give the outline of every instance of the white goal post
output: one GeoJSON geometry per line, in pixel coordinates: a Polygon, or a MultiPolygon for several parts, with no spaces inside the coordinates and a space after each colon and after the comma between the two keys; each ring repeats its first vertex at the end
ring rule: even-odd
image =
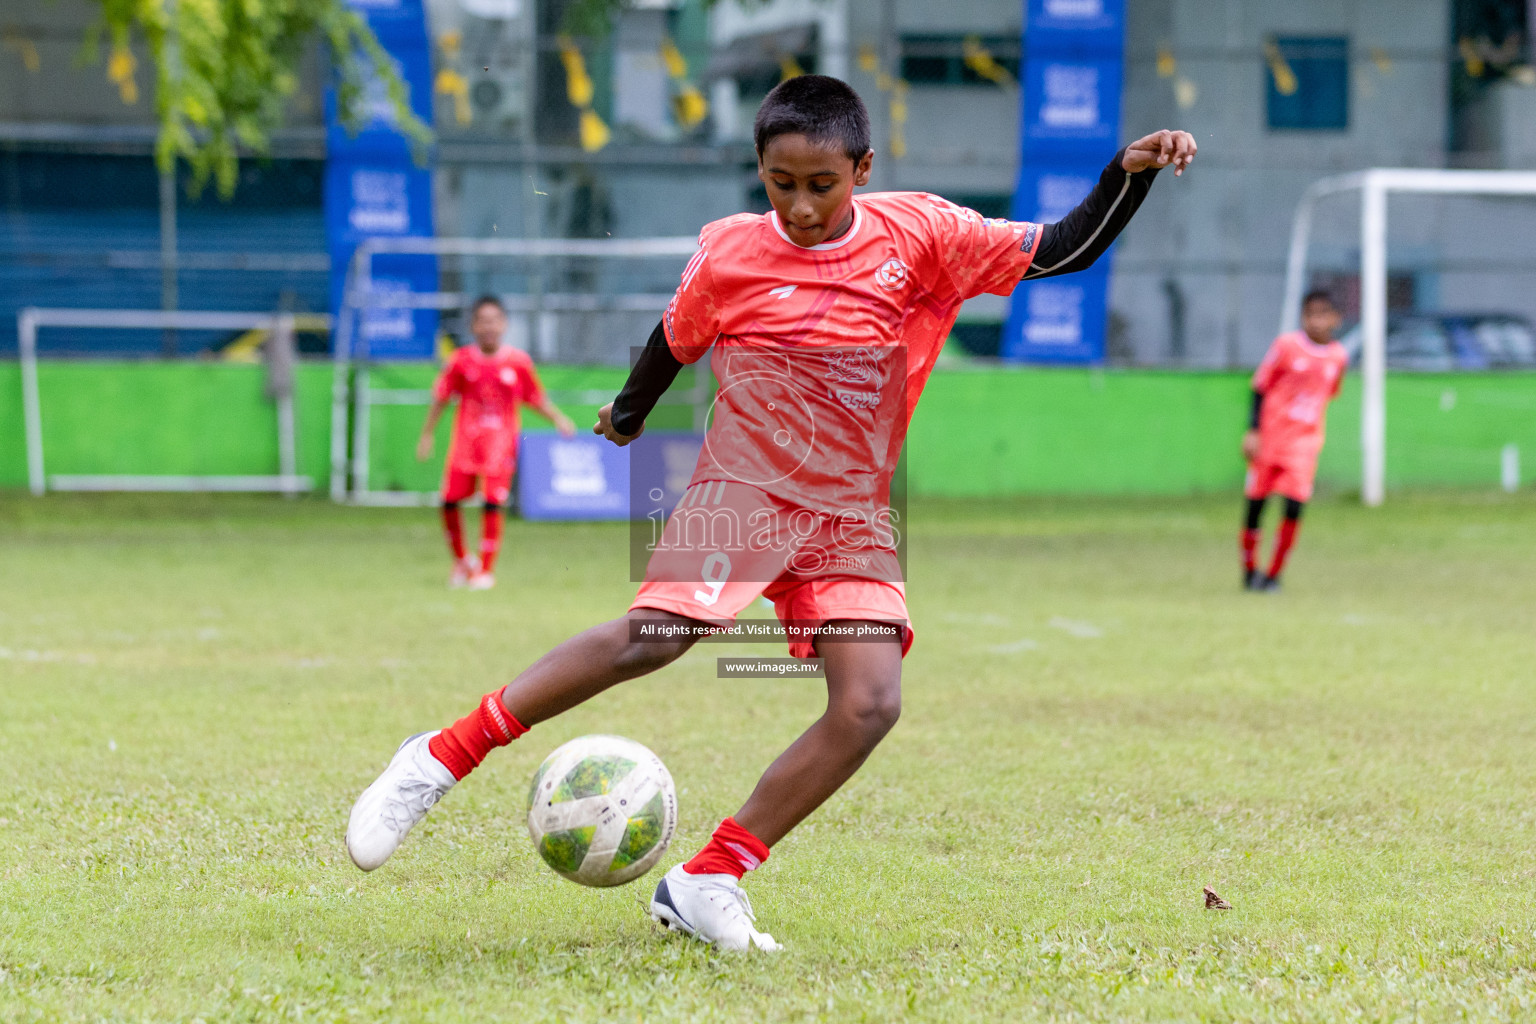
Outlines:
{"type": "Polygon", "coordinates": [[[1385,497],[1387,281],[1387,197],[1393,192],[1474,195],[1536,196],[1536,171],[1510,171],[1377,168],[1316,181],[1304,192],[1294,214],[1287,265],[1280,329],[1282,333],[1298,328],[1301,298],[1304,292],[1307,251],[1314,211],[1319,201],[1328,196],[1354,190],[1361,191],[1360,264],[1362,402],[1361,406],[1362,500],[1368,506],[1381,506],[1385,497]]]}
{"type": "MultiPolygon", "coordinates": [[[[379,255],[412,254],[473,257],[509,257],[532,261],[571,257],[626,260],[675,258],[677,274],[698,248],[696,238],[675,236],[634,239],[532,239],[403,237],[370,239],[359,245],[350,263],[333,346],[330,495],[334,501],[373,505],[413,505],[436,501],[435,493],[374,491],[370,487],[371,409],[376,405],[427,405],[431,394],[424,389],[380,388],[371,385],[367,347],[357,343],[359,321],[367,308],[451,310],[461,308],[473,297],[459,292],[425,292],[405,294],[393,289],[374,289],[372,260],[379,255]]],[[[627,294],[559,293],[533,287],[525,294],[500,295],[509,315],[528,317],[528,339],[537,337],[548,317],[561,313],[606,312],[653,312],[659,317],[671,299],[672,291],[627,294]]],[[[581,402],[603,402],[614,397],[581,394],[570,396],[581,402]]],[[[690,394],[687,402],[701,409],[699,394],[690,394]]],[[[699,372],[695,392],[704,385],[705,374],[699,372]]]]}
{"type": "Polygon", "coordinates": [[[214,491],[298,493],[312,489],[311,478],[298,476],[292,387],[279,389],[276,398],[279,473],[275,475],[141,475],[103,474],[47,475],[45,467],[38,371],[37,335],[41,327],[236,331],[267,329],[291,357],[297,319],[330,328],[330,317],[309,314],[212,311],[168,311],[121,309],[53,308],[26,307],[18,312],[18,339],[29,491],[38,497],[50,489],[58,491],[214,491]]]}

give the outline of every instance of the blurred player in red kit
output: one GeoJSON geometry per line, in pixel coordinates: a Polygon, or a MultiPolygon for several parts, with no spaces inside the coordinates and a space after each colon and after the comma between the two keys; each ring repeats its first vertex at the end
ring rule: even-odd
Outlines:
{"type": "Polygon", "coordinates": [[[574,434],[573,424],[547,399],[528,354],[501,343],[508,325],[505,310],[499,299],[484,295],[472,307],[471,328],[475,343],[458,349],[433,386],[433,399],[417,447],[417,458],[424,462],[433,455],[435,427],[445,409],[456,395],[460,403],[445,469],[441,511],[445,531],[454,563],[449,585],[479,590],[492,588],[502,532],[502,521],[516,459],[520,426],[520,407],[526,404],[552,422],[564,437],[574,434]],[[459,503],[473,496],[478,488],[483,499],[481,548],[477,559],[466,551],[459,503]]]}
{"type": "Polygon", "coordinates": [[[903,656],[913,639],[890,512],[892,480],[912,412],[964,300],[982,293],[1009,294],[1020,282],[1083,270],[1100,256],[1133,216],[1162,167],[1181,175],[1195,155],[1195,141],[1185,132],[1154,132],[1114,154],[1087,198],[1058,223],[1042,224],[990,219],[931,194],[903,192],[854,194],[869,181],[872,159],[868,111],[853,89],[835,78],[809,74],[783,81],[765,99],[754,122],[754,141],[770,212],[731,216],[706,225],[676,293],[614,402],[600,410],[594,432],[623,447],[640,435],[651,410],[685,365],[707,356],[720,384],[709,429],[690,484],[655,542],[643,582],[627,613],[559,644],[451,726],[409,738],[355,804],[346,835],[350,856],[365,871],[382,865],[417,821],[492,750],[618,683],[659,669],[680,657],[711,624],[731,620],[763,596],[773,603],[795,657],[821,659],[827,690],[826,712],[769,766],[744,804],[691,859],[670,869],[658,883],[649,908],[653,919],[724,949],[777,950],[773,936],[759,930],[739,880],[768,859],[770,849],[851,778],[898,719],[903,656]]]}
{"type": "Polygon", "coordinates": [[[1249,427],[1242,441],[1242,452],[1248,466],[1245,488],[1247,503],[1241,541],[1245,589],[1275,592],[1298,529],[1305,504],[1311,498],[1318,457],[1324,441],[1327,405],[1339,392],[1348,362],[1346,350],[1333,337],[1342,319],[1330,295],[1316,290],[1303,299],[1302,329],[1277,336],[1252,378],[1252,400],[1249,427]],[[1257,567],[1262,509],[1271,493],[1285,498],[1284,513],[1267,573],[1257,567]]]}

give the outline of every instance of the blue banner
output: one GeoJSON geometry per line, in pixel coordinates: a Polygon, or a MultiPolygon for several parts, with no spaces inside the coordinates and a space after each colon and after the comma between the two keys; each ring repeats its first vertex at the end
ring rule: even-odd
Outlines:
{"type": "MultiPolygon", "coordinates": [[[[355,134],[342,124],[339,114],[337,93],[334,88],[328,89],[325,96],[326,136],[328,156],[347,156],[385,155],[398,159],[410,159],[413,155],[410,142],[400,131],[396,113],[383,80],[365,67],[366,80],[362,89],[363,120],[355,134]]],[[[410,107],[413,113],[426,124],[432,124],[432,81],[430,56],[423,26],[419,43],[401,43],[391,46],[386,42],[394,71],[408,87],[410,107]]]]}
{"type": "Polygon", "coordinates": [[[386,49],[393,53],[397,51],[400,44],[419,45],[425,38],[425,13],[423,0],[348,0],[348,6],[361,15],[386,49]]]}
{"type": "MultiPolygon", "coordinates": [[[[1026,0],[1026,28],[1023,42],[1020,170],[1012,210],[1013,219],[1047,223],[1059,220],[1090,192],[1107,162],[1119,146],[1120,108],[1123,83],[1124,0],[1026,0]]],[[[1056,363],[1095,363],[1104,360],[1111,257],[1107,254],[1085,273],[1023,284],[1014,292],[1001,346],[1003,357],[1022,361],[1056,363]]]]}
{"type": "Polygon", "coordinates": [[[518,474],[519,509],[523,518],[530,520],[626,520],[630,516],[628,451],[602,438],[589,435],[566,438],[550,433],[526,433],[519,445],[518,474]]]}
{"type": "MultiPolygon", "coordinates": [[[[385,237],[433,237],[432,167],[419,165],[410,143],[398,130],[398,122],[381,80],[373,76],[363,90],[367,121],[355,135],[340,122],[336,90],[329,90],[325,101],[328,155],[325,182],[325,220],[331,263],[331,312],[340,317],[346,277],[356,248],[365,239],[385,237]]],[[[391,56],[396,70],[409,87],[411,109],[426,123],[431,124],[431,67],[424,9],[421,0],[348,0],[349,6],[363,14],[391,56]]],[[[376,359],[426,359],[434,357],[437,311],[384,304],[357,311],[352,334],[354,351],[376,359]]],[[[373,296],[438,292],[437,259],[429,255],[378,256],[372,260],[370,290],[373,296]]]]}
{"type": "Polygon", "coordinates": [[[685,493],[697,463],[703,443],[703,435],[693,433],[656,431],[646,433],[625,448],[630,454],[630,489],[632,518],[636,520],[669,516],[685,493]]]}
{"type": "Polygon", "coordinates": [[[580,435],[566,439],[550,433],[523,434],[518,461],[518,490],[521,515],[529,520],[631,520],[664,523],[687,489],[702,445],[702,436],[690,433],[651,431],[622,449],[597,436],[580,435]]]}
{"type": "Polygon", "coordinates": [[[1124,20],[1124,0],[1026,0],[1026,42],[1041,51],[1059,54],[1082,53],[1100,53],[1123,48],[1124,20]]]}
{"type": "Polygon", "coordinates": [[[1039,157],[1080,152],[1102,158],[1099,166],[1107,161],[1106,146],[1110,154],[1117,150],[1122,73],[1120,60],[1065,59],[1049,56],[1027,59],[1024,66],[1023,139],[1024,151],[1039,157]]]}

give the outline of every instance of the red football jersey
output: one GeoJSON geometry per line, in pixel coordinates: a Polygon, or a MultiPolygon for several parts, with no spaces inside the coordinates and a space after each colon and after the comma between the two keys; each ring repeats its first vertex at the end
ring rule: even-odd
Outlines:
{"type": "Polygon", "coordinates": [[[673,356],[690,364],[714,346],[711,367],[719,383],[712,418],[692,481],[738,480],[811,510],[874,510],[888,505],[890,485],[910,417],[963,300],[985,293],[1009,294],[1029,267],[1042,234],[1036,224],[988,219],[936,196],[920,193],[875,193],[855,196],[853,225],[842,238],[805,249],[788,240],[775,213],[737,215],[706,225],[663,321],[673,356]]]}
{"type": "Polygon", "coordinates": [[[528,354],[505,346],[488,356],[473,344],[458,349],[433,386],[434,397],[444,402],[456,394],[460,400],[447,466],[454,471],[482,476],[510,474],[515,460],[520,426],[519,405],[542,400],[543,390],[528,354]]]}
{"type": "Polygon", "coordinates": [[[1347,352],[1337,340],[1320,346],[1299,330],[1277,336],[1253,377],[1252,388],[1264,396],[1259,427],[1260,445],[1259,463],[1314,465],[1324,441],[1327,405],[1338,393],[1348,362],[1347,352]]]}

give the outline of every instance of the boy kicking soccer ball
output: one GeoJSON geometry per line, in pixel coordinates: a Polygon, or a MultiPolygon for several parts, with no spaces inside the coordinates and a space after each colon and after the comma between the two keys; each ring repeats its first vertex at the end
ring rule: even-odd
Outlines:
{"type": "Polygon", "coordinates": [[[1244,588],[1250,590],[1276,592],[1306,504],[1312,494],[1317,462],[1324,440],[1327,404],[1337,395],[1349,360],[1344,347],[1332,339],[1341,317],[1329,294],[1314,290],[1303,299],[1302,329],[1277,336],[1252,378],[1252,400],[1249,427],[1242,441],[1242,453],[1248,464],[1245,491],[1247,502],[1241,541],[1244,588]],[[1257,568],[1261,515],[1268,497],[1276,492],[1285,499],[1284,514],[1267,574],[1257,568]]]}
{"type": "Polygon", "coordinates": [[[1059,223],[1043,225],[988,219],[929,194],[853,192],[869,180],[872,155],[866,108],[850,87],[834,78],[811,75],[786,80],[766,97],[753,125],[760,172],[773,210],[709,223],[671,303],[616,400],[600,411],[595,431],[622,447],[641,434],[648,413],[682,368],[712,350],[711,367],[720,382],[713,417],[692,481],[654,547],[645,578],[628,613],[565,641],[448,728],[409,738],[353,808],[346,840],[355,864],[370,871],[388,859],[412,826],[495,747],[622,681],[656,670],[679,657],[709,625],[730,621],[761,596],[773,603],[795,657],[822,659],[828,694],[827,711],[769,766],[739,812],[723,821],[703,849],[662,877],[649,906],[654,919],[724,949],[778,949],[771,935],[759,931],[739,880],[854,773],[898,719],[902,657],[912,641],[889,502],[892,478],[912,410],[964,299],[983,293],[1009,294],[1020,281],[1083,270],[1102,253],[1134,214],[1162,166],[1181,174],[1197,148],[1189,134],[1163,130],[1116,153],[1088,198],[1059,223]]]}
{"type": "Polygon", "coordinates": [[[433,453],[435,428],[448,403],[457,395],[460,403],[442,485],[442,520],[454,563],[449,585],[481,590],[494,586],[494,568],[500,545],[503,511],[509,496],[519,437],[521,404],[527,404],[552,422],[564,437],[574,434],[573,424],[547,399],[528,354],[502,344],[508,323],[505,310],[499,299],[484,295],[472,307],[471,328],[475,343],[458,349],[433,386],[433,398],[417,447],[417,459],[425,462],[433,453]],[[466,553],[459,503],[473,496],[478,488],[483,498],[481,547],[478,559],[466,553]]]}

